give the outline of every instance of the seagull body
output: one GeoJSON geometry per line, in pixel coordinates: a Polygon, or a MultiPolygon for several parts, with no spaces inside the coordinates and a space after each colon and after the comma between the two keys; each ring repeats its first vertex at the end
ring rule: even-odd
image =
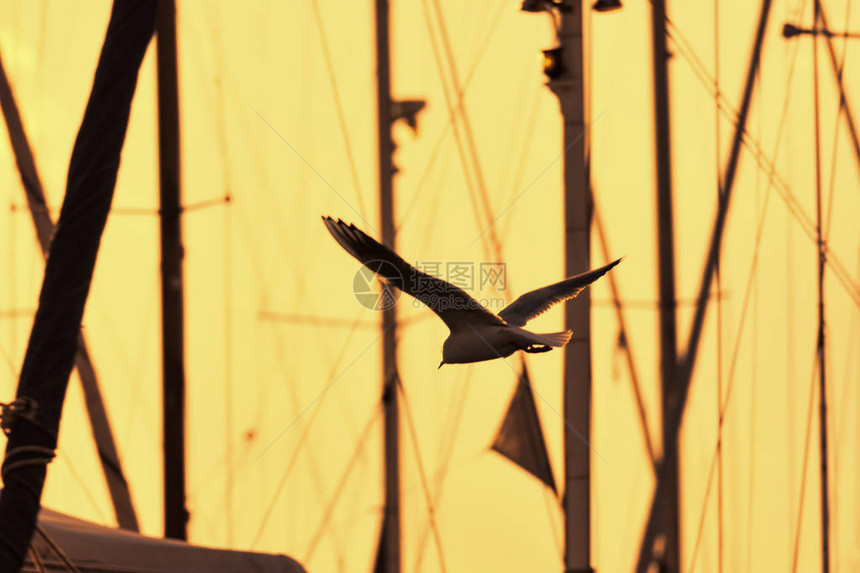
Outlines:
{"type": "Polygon", "coordinates": [[[527,322],[546,311],[555,304],[574,297],[620,262],[620,259],[602,267],[524,294],[497,314],[493,314],[459,287],[415,269],[390,249],[382,245],[351,224],[323,216],[323,221],[331,234],[344,249],[369,269],[403,291],[425,304],[439,316],[451,331],[442,348],[442,364],[462,364],[507,357],[519,350],[531,353],[547,352],[553,348],[566,346],[572,335],[571,331],[538,334],[522,328],[527,322]]]}

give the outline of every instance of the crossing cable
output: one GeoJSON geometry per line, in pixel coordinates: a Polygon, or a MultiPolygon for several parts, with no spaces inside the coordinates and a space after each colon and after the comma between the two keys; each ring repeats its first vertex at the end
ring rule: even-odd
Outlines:
{"type": "Polygon", "coordinates": [[[339,500],[349,478],[359,459],[361,459],[365,443],[375,422],[379,419],[382,403],[379,402],[370,417],[364,428],[359,436],[355,449],[347,464],[335,489],[334,495],[330,500],[326,508],[323,513],[323,516],[308,548],[306,556],[302,561],[307,564],[310,563],[326,528],[329,526],[335,507],[339,500]]]}
{"type": "Polygon", "coordinates": [[[318,31],[319,31],[323,55],[331,85],[332,93],[342,136],[344,140],[344,146],[351,174],[356,191],[359,208],[363,214],[367,212],[363,199],[363,195],[354,155],[347,125],[339,88],[328,41],[320,9],[318,0],[312,0],[312,6],[318,31]]]}
{"type": "Polygon", "coordinates": [[[404,409],[414,451],[418,471],[426,503],[429,523],[433,532],[434,538],[439,559],[439,566],[441,573],[447,573],[441,539],[435,517],[435,508],[430,491],[426,473],[421,456],[418,443],[418,439],[411,408],[404,388],[398,375],[396,382],[396,386],[400,391],[403,401],[404,409]]]}
{"type": "MultiPolygon", "coordinates": [[[[769,181],[777,191],[790,213],[810,240],[816,242],[816,225],[797,200],[786,181],[778,174],[774,161],[766,156],[759,141],[744,129],[741,142],[750,152],[758,168],[764,172],[769,181]]],[[[722,114],[736,127],[738,126],[738,115],[723,94],[714,91],[714,79],[701,62],[675,25],[667,17],[668,34],[678,51],[691,65],[692,70],[709,93],[716,101],[722,114]]],[[[855,305],[860,309],[860,286],[853,279],[842,262],[825,241],[822,247],[825,257],[825,264],[830,267],[838,281],[855,305]]]]}

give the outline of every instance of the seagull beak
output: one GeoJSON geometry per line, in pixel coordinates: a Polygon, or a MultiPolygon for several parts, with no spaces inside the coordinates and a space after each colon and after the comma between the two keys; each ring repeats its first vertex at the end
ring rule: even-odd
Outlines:
{"type": "Polygon", "coordinates": [[[443,364],[445,364],[444,359],[443,362],[442,360],[437,368],[437,370],[440,369],[443,364]]]}

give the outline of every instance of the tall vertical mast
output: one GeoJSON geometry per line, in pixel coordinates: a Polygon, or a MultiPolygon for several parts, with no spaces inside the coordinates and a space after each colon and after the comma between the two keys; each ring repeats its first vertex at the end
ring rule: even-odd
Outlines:
{"type": "MultiPolygon", "coordinates": [[[[383,386],[382,397],[384,409],[384,468],[385,498],[383,528],[378,560],[384,573],[399,573],[401,565],[400,538],[399,421],[397,395],[398,376],[396,362],[397,341],[395,307],[383,302],[382,333],[383,357],[383,386]]],[[[390,87],[389,16],[388,0],[376,0],[376,32],[379,164],[379,190],[382,243],[393,250],[395,243],[393,196],[393,174],[392,105],[390,87]]]]}
{"type": "MultiPolygon", "coordinates": [[[[698,291],[695,310],[682,361],[674,373],[673,392],[668,402],[664,401],[663,420],[664,443],[677,444],[677,437],[682,420],[708,307],[708,300],[716,270],[716,263],[722,240],[738,167],[742,145],[761,56],[764,37],[768,24],[772,0],[762,0],[760,16],[756,30],[737,120],[734,130],[731,148],[722,179],[722,190],[719,208],[713,225],[705,267],[698,291]],[[667,427],[674,438],[666,440],[667,427]]],[[[645,573],[653,560],[655,541],[662,530],[662,511],[668,491],[677,491],[677,447],[663,452],[663,461],[658,472],[656,489],[653,495],[636,569],[637,573],[645,573]]],[[[653,23],[661,28],[662,34],[655,34],[656,38],[664,38],[659,42],[664,48],[662,65],[665,71],[665,5],[661,3],[655,10],[660,9],[663,24],[653,23]]],[[[678,494],[671,494],[676,501],[678,494]]],[[[668,137],[668,126],[664,132],[668,137]]]]}
{"type": "MultiPolygon", "coordinates": [[[[118,525],[122,528],[133,531],[139,531],[137,519],[128,485],[122,468],[93,363],[91,359],[83,332],[78,335],[78,348],[75,357],[75,363],[81,382],[88,414],[99,457],[111,497],[118,525]]],[[[4,116],[27,200],[28,206],[40,246],[45,257],[49,254],[50,242],[56,231],[56,227],[48,210],[44,191],[10,84],[0,60],[0,107],[4,116]]]]}
{"type": "Polygon", "coordinates": [[[139,68],[152,34],[156,10],[153,1],[126,1],[114,3],[83,120],[77,136],[70,161],[65,196],[47,261],[37,310],[20,375],[15,401],[3,408],[4,427],[9,433],[2,470],[3,486],[0,505],[0,571],[20,571],[35,528],[46,472],[46,465],[54,456],[66,390],[78,343],[78,337],[100,242],[111,204],[139,68]]]}
{"type": "MultiPolygon", "coordinates": [[[[818,319],[817,352],[819,376],[819,412],[821,491],[822,553],[822,573],[830,573],[829,517],[829,499],[827,411],[826,368],[824,279],[825,275],[826,251],[822,225],[822,190],[820,128],[820,107],[818,53],[818,34],[813,34],[813,60],[814,112],[816,179],[816,228],[818,255],[818,319]]],[[[818,30],[821,13],[820,0],[814,0],[814,10],[813,29],[818,30]]]]}
{"type": "MultiPolygon", "coordinates": [[[[568,572],[591,572],[590,499],[590,444],[591,382],[590,293],[586,288],[575,302],[566,305],[565,328],[574,331],[574,336],[564,350],[564,421],[576,431],[564,429],[565,484],[563,502],[565,521],[565,567],[568,572]]],[[[550,79],[548,86],[558,97],[564,123],[563,134],[565,276],[572,276],[590,268],[590,229],[592,214],[586,160],[585,90],[583,56],[583,14],[581,1],[575,0],[561,4],[558,11],[560,20],[559,37],[561,52],[555,52],[555,57],[560,57],[561,70],[554,71],[549,59],[545,71],[550,79]]],[[[546,55],[552,57],[552,51],[546,55]]]]}
{"type": "Polygon", "coordinates": [[[175,4],[173,0],[159,0],[156,25],[157,37],[158,121],[159,125],[162,303],[163,399],[164,497],[164,521],[165,537],[186,539],[188,514],[185,503],[185,462],[184,429],[185,400],[183,296],[180,183],[178,87],[175,4]]]}
{"type": "Polygon", "coordinates": [[[673,211],[672,204],[670,125],[669,114],[669,95],[667,61],[668,56],[666,26],[665,0],[652,0],[652,40],[654,80],[655,136],[657,188],[658,245],[661,369],[663,423],[663,450],[662,461],[665,479],[662,498],[658,500],[662,511],[661,530],[664,540],[662,561],[666,570],[673,573],[679,573],[679,518],[677,434],[670,420],[676,404],[677,341],[675,300],[673,211]]]}

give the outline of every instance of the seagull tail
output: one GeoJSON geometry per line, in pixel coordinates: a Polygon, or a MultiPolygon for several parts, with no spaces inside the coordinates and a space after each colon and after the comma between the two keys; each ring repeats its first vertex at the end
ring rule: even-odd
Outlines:
{"type": "Polygon", "coordinates": [[[537,340],[538,344],[542,344],[553,347],[562,347],[566,345],[572,336],[572,331],[568,330],[565,331],[552,333],[534,334],[533,335],[537,340]]]}

